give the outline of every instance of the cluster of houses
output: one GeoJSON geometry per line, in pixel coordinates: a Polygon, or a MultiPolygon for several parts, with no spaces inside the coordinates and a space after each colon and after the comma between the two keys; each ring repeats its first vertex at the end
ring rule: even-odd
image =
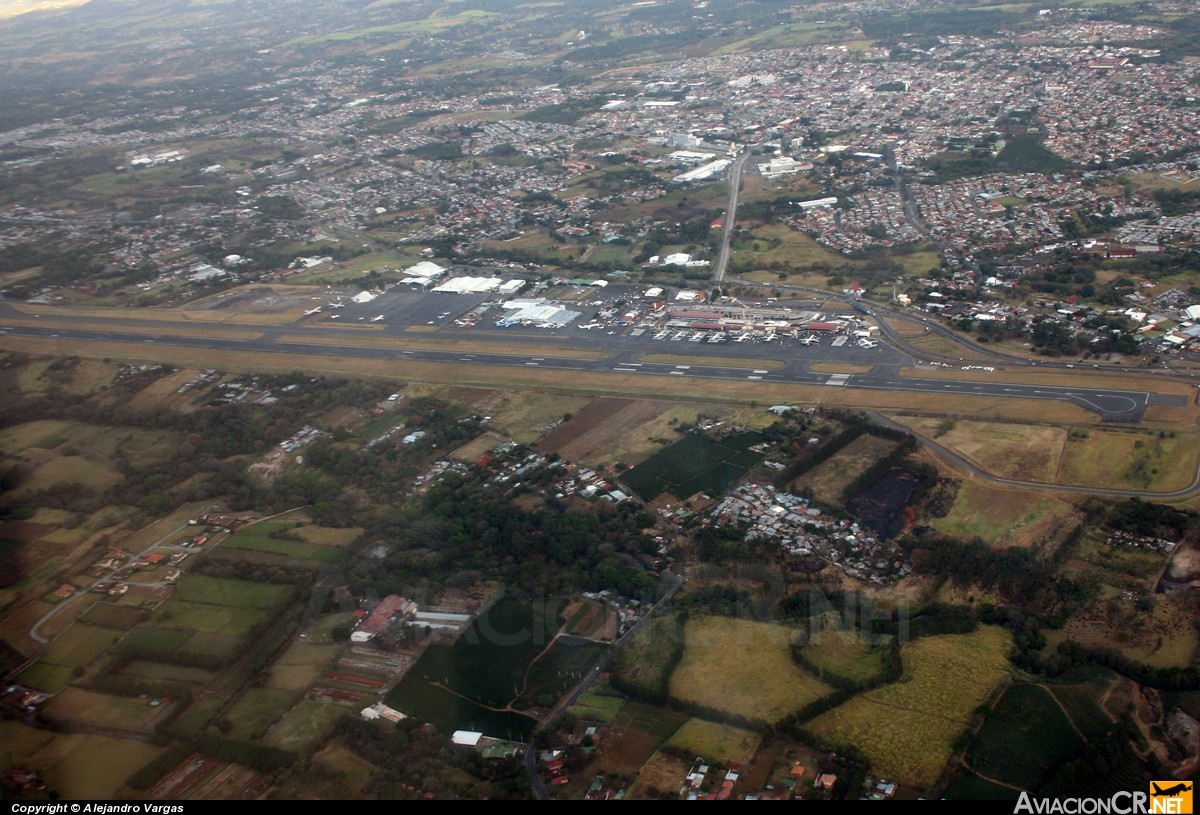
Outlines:
{"type": "Polygon", "coordinates": [[[856,522],[828,516],[803,497],[783,492],[768,484],[746,483],[730,491],[708,512],[705,522],[725,526],[746,528],[746,541],[767,541],[778,545],[791,556],[803,558],[817,557],[853,578],[881,586],[910,573],[911,565],[897,559],[893,550],[856,522]]]}

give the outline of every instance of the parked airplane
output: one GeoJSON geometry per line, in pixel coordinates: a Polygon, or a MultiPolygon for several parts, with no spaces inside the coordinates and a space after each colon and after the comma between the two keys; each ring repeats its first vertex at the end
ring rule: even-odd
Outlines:
{"type": "Polygon", "coordinates": [[[820,343],[820,338],[815,335],[810,334],[798,340],[803,344],[807,346],[820,343]]]}
{"type": "Polygon", "coordinates": [[[376,322],[383,321],[385,316],[381,314],[371,318],[371,322],[376,322]]]}
{"type": "Polygon", "coordinates": [[[345,307],[344,303],[338,302],[333,303],[328,303],[326,307],[333,309],[340,309],[345,307]]]}
{"type": "Polygon", "coordinates": [[[335,320],[340,318],[340,315],[334,314],[335,315],[330,315],[330,319],[335,320]]]}
{"type": "Polygon", "coordinates": [[[323,308],[319,306],[309,310],[304,311],[305,316],[310,316],[321,312],[323,308]]]}

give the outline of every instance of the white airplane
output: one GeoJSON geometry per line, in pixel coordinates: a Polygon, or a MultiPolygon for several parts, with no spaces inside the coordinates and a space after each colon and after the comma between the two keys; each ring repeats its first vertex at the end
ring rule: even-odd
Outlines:
{"type": "Polygon", "coordinates": [[[384,315],[381,314],[371,318],[371,322],[379,322],[384,320],[384,315]]]}
{"type": "Polygon", "coordinates": [[[798,340],[803,344],[807,346],[820,343],[820,338],[815,335],[808,335],[798,340]]]}
{"type": "Polygon", "coordinates": [[[872,342],[868,340],[860,340],[858,344],[860,347],[868,349],[876,347],[879,344],[876,342],[872,342]]]}
{"type": "Polygon", "coordinates": [[[328,303],[326,307],[333,309],[340,309],[345,307],[344,303],[338,302],[333,303],[328,303]]]}
{"type": "Polygon", "coordinates": [[[304,311],[304,316],[309,316],[320,313],[322,311],[322,307],[319,306],[312,309],[304,311]]]}
{"type": "Polygon", "coordinates": [[[335,315],[330,315],[330,320],[335,320],[340,318],[340,315],[334,314],[335,315]]]}

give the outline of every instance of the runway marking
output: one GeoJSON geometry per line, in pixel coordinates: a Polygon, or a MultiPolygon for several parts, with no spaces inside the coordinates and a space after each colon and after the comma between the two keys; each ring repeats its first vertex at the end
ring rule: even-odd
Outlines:
{"type": "Polygon", "coordinates": [[[844,374],[834,374],[826,381],[825,385],[840,386],[844,386],[850,378],[850,375],[844,374]]]}
{"type": "Polygon", "coordinates": [[[762,376],[750,375],[746,377],[749,380],[761,380],[762,376]]]}
{"type": "Polygon", "coordinates": [[[524,364],[527,366],[538,366],[539,362],[525,362],[524,364]]]}
{"type": "Polygon", "coordinates": [[[675,370],[668,373],[671,375],[675,375],[682,376],[686,375],[684,371],[675,370]]]}

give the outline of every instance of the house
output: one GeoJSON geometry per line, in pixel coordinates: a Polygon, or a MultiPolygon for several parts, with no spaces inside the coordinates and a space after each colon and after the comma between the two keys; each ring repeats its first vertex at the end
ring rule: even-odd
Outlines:
{"type": "Polygon", "coordinates": [[[818,775],[814,784],[814,788],[831,792],[837,781],[837,775],[827,773],[825,774],[818,775]]]}

